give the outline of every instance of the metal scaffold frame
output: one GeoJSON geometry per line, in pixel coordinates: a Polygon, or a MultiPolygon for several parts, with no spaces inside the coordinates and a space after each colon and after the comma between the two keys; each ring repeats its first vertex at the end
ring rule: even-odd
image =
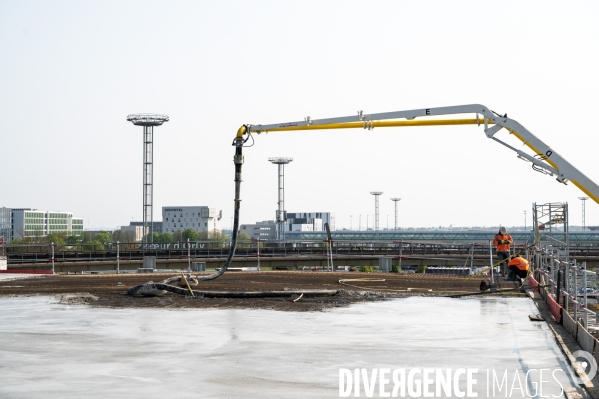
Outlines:
{"type": "MultiPolygon", "coordinates": [[[[568,207],[568,203],[549,203],[541,204],[533,203],[532,211],[533,221],[533,242],[536,248],[551,248],[559,250],[562,253],[569,254],[569,232],[568,207]]],[[[538,265],[538,260],[535,258],[535,265],[538,265]]]]}
{"type": "Polygon", "coordinates": [[[595,312],[588,309],[589,290],[597,297],[599,293],[597,287],[597,272],[587,271],[586,262],[579,263],[576,259],[570,260],[570,247],[568,207],[568,203],[555,203],[539,204],[533,203],[534,242],[532,258],[534,267],[541,276],[542,284],[548,284],[547,292],[552,295],[558,304],[562,304],[565,311],[572,314],[573,320],[582,322],[587,329],[589,321],[588,314],[595,315],[595,323],[599,324],[599,312],[595,312]]]}

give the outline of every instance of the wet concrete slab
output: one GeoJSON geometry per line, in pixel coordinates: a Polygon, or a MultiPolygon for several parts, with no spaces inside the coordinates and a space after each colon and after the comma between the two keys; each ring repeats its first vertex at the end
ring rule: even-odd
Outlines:
{"type": "MultiPolygon", "coordinates": [[[[108,309],[57,304],[55,299],[48,297],[0,298],[0,397],[19,398],[77,398],[132,397],[155,398],[320,398],[339,397],[339,369],[366,369],[370,376],[373,369],[477,369],[477,382],[473,388],[478,397],[517,397],[540,396],[532,384],[539,376],[534,370],[549,369],[553,373],[545,375],[542,395],[561,395],[561,386],[570,387],[576,384],[569,372],[566,360],[545,323],[531,322],[527,316],[537,310],[530,299],[459,299],[416,297],[355,305],[328,311],[303,313],[237,309],[209,310],[108,309]],[[489,390],[493,385],[485,381],[488,376],[501,378],[505,370],[509,386],[516,386],[516,391],[489,390]],[[517,390],[514,374],[519,374],[524,391],[517,390]],[[522,379],[526,371],[531,372],[528,383],[522,379]]],[[[360,397],[367,397],[363,388],[360,397]]]]}
{"type": "Polygon", "coordinates": [[[30,278],[41,277],[45,277],[48,275],[46,274],[30,274],[8,273],[0,273],[0,282],[21,279],[30,278]]]}

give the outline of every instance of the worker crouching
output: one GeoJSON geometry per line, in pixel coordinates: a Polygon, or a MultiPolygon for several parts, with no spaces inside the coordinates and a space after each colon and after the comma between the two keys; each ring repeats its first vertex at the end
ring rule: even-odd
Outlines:
{"type": "Polygon", "coordinates": [[[501,262],[500,265],[500,274],[505,275],[507,264],[506,266],[507,261],[510,257],[510,245],[513,244],[513,240],[512,236],[507,233],[507,227],[501,226],[498,233],[494,237],[493,242],[496,248],[497,255],[501,262]]]}
{"type": "Polygon", "coordinates": [[[525,278],[528,276],[530,268],[529,262],[521,256],[515,256],[508,262],[508,280],[515,280],[516,277],[521,278],[525,278]]]}

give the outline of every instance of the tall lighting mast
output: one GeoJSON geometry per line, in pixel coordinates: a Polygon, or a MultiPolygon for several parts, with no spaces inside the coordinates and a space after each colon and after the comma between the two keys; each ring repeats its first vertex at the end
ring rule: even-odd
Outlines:
{"type": "Polygon", "coordinates": [[[586,200],[590,199],[588,198],[590,197],[579,197],[579,198],[582,202],[582,230],[585,231],[585,208],[586,200]]]}
{"type": "Polygon", "coordinates": [[[378,236],[379,226],[379,196],[384,193],[383,192],[376,191],[372,192],[369,193],[375,196],[375,206],[374,229],[377,233],[378,236]]]}
{"type": "Polygon", "coordinates": [[[152,114],[131,114],[127,116],[127,120],[133,123],[134,125],[143,127],[143,238],[143,244],[152,243],[153,239],[153,146],[153,127],[162,125],[165,122],[169,121],[168,115],[152,114]]]}
{"type": "Polygon", "coordinates": [[[392,201],[394,201],[395,211],[395,225],[394,230],[397,230],[398,228],[398,202],[402,199],[400,198],[391,198],[392,201]]]}
{"type": "Polygon", "coordinates": [[[284,208],[284,165],[288,164],[293,161],[293,158],[279,157],[275,157],[267,159],[272,163],[278,165],[278,208],[276,214],[276,221],[278,228],[277,237],[280,246],[285,239],[285,226],[286,216],[284,208]]]}

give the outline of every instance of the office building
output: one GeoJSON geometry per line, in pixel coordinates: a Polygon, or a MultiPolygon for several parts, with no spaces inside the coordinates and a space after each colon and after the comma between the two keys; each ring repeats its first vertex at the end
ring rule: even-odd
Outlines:
{"type": "Polygon", "coordinates": [[[75,235],[80,236],[83,232],[83,218],[74,218],[71,212],[49,211],[44,211],[28,208],[19,208],[10,210],[11,219],[10,224],[10,241],[16,238],[35,237],[41,237],[53,233],[65,233],[68,235],[75,235]]]}
{"type": "Polygon", "coordinates": [[[11,209],[3,207],[0,210],[0,243],[8,243],[11,239],[11,209]]]}
{"type": "Polygon", "coordinates": [[[218,210],[207,206],[168,206],[162,208],[162,231],[172,233],[178,230],[183,231],[187,229],[191,229],[199,233],[205,231],[211,232],[214,231],[221,231],[222,210],[218,210]]]}
{"type": "Polygon", "coordinates": [[[268,241],[277,239],[277,231],[278,225],[275,220],[269,220],[267,221],[258,222],[255,224],[242,224],[240,227],[240,233],[244,233],[248,234],[251,239],[268,241]]]}

